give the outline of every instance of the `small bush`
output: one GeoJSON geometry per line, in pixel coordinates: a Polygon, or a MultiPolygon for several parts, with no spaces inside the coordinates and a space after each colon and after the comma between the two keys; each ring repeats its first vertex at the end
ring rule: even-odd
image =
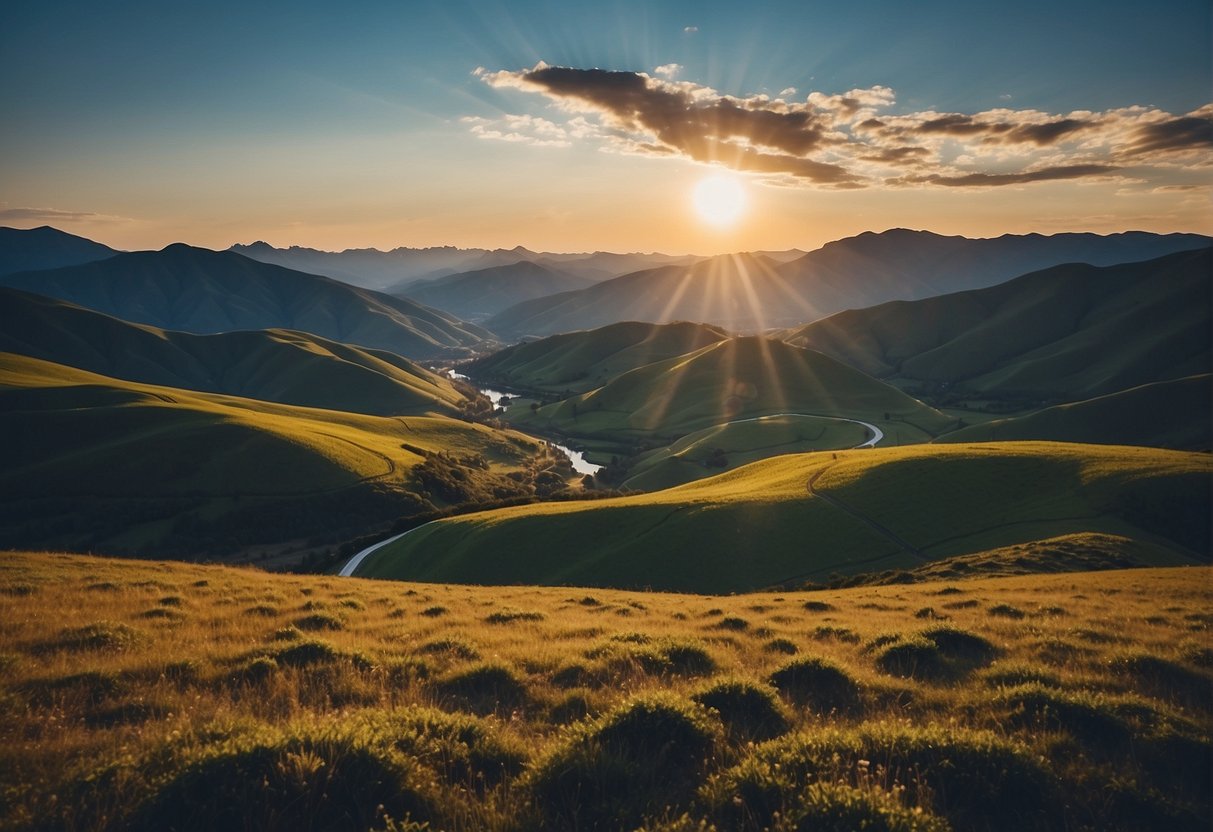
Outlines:
{"type": "Polygon", "coordinates": [[[421,615],[428,617],[438,617],[446,614],[450,611],[446,607],[439,605],[432,605],[421,611],[421,615]]]}
{"type": "Polygon", "coordinates": [[[464,660],[476,660],[480,658],[480,652],[472,643],[456,638],[446,638],[429,642],[419,647],[418,652],[425,654],[445,654],[464,660]]]}
{"type": "Polygon", "coordinates": [[[822,712],[852,710],[858,703],[861,687],[842,667],[828,660],[817,657],[804,657],[787,663],[770,675],[769,681],[779,692],[798,705],[822,712]]]}
{"type": "Polygon", "coordinates": [[[999,650],[989,641],[983,637],[955,627],[944,626],[926,630],[921,633],[923,637],[934,643],[945,657],[951,660],[968,664],[987,664],[999,654],[999,650]]]}
{"type": "Polygon", "coordinates": [[[704,708],[668,694],[660,694],[634,699],[589,724],[583,723],[570,729],[561,743],[532,769],[526,783],[545,829],[631,829],[659,811],[685,808],[715,751],[720,731],[704,708]]]}
{"type": "Polygon", "coordinates": [[[939,648],[932,642],[919,636],[895,641],[880,649],[875,660],[876,667],[886,673],[900,677],[929,679],[941,677],[947,668],[939,648]]]}
{"type": "Polygon", "coordinates": [[[502,609],[491,614],[484,619],[486,623],[493,624],[506,624],[518,621],[539,621],[544,619],[544,614],[540,612],[509,609],[502,609]]]}
{"type": "Polygon", "coordinates": [[[786,655],[794,655],[799,652],[798,646],[790,640],[785,638],[774,638],[764,644],[764,650],[768,652],[785,654],[786,655]]]}
{"type": "Polygon", "coordinates": [[[1206,672],[1194,669],[1172,660],[1144,653],[1137,653],[1118,658],[1113,664],[1113,668],[1128,675],[1144,690],[1156,696],[1188,706],[1205,710],[1213,709],[1213,678],[1206,672]]]}
{"type": "Polygon", "coordinates": [[[338,649],[326,642],[315,640],[310,640],[296,643],[277,651],[273,657],[280,665],[296,667],[307,667],[324,664],[331,664],[341,659],[343,655],[338,649]]]}
{"type": "Polygon", "coordinates": [[[996,703],[1008,711],[1011,723],[1022,727],[1037,729],[1062,730],[1089,746],[1105,750],[1116,750],[1124,747],[1131,735],[1130,728],[1108,701],[1098,695],[1082,692],[1067,692],[1032,683],[1002,691],[996,698],[996,703]]]}
{"type": "Polygon", "coordinates": [[[295,620],[295,625],[298,629],[311,632],[322,631],[335,631],[343,629],[344,625],[340,618],[328,613],[315,613],[295,620]]]}
{"type": "Polygon", "coordinates": [[[861,639],[858,633],[846,627],[826,626],[819,626],[814,629],[813,633],[813,637],[818,640],[833,640],[848,643],[858,643],[861,639]]]}
{"type": "Polygon", "coordinates": [[[983,677],[986,682],[992,686],[1001,687],[1013,687],[1026,684],[1037,684],[1047,687],[1058,688],[1063,687],[1060,678],[1055,674],[1043,668],[1026,664],[1007,664],[999,663],[989,668],[983,677]]]}
{"type": "Polygon", "coordinates": [[[811,600],[806,602],[802,605],[804,610],[811,612],[825,612],[835,610],[834,606],[826,602],[811,600]]]}
{"type": "Polygon", "coordinates": [[[452,699],[476,713],[484,714],[514,710],[527,704],[529,698],[526,685],[513,669],[501,664],[482,663],[449,675],[435,686],[439,694],[452,699]]]}
{"type": "Polygon", "coordinates": [[[267,656],[259,656],[251,659],[236,668],[232,674],[232,680],[243,684],[261,684],[273,677],[279,670],[278,662],[267,656]]]}
{"type": "Polygon", "coordinates": [[[279,609],[271,604],[263,603],[247,608],[244,612],[245,616],[258,617],[267,617],[265,618],[276,617],[279,613],[279,609]]]}
{"type": "Polygon", "coordinates": [[[730,616],[722,619],[713,626],[719,629],[737,631],[743,631],[749,628],[749,623],[743,618],[730,616]]]}
{"type": "Polygon", "coordinates": [[[992,616],[1001,617],[1018,620],[1026,617],[1026,613],[1021,609],[1008,604],[998,604],[988,608],[988,614],[992,616]]]}
{"type": "Polygon", "coordinates": [[[717,683],[692,695],[691,700],[717,712],[732,738],[741,742],[766,740],[786,733],[790,726],[782,705],[774,691],[769,688],[739,679],[729,679],[717,683]]]}
{"type": "Polygon", "coordinates": [[[341,607],[357,611],[364,611],[366,608],[365,604],[360,600],[356,598],[343,598],[337,605],[341,607]]]}
{"type": "Polygon", "coordinates": [[[61,632],[58,638],[45,644],[45,648],[53,650],[57,649],[81,652],[87,651],[110,652],[121,652],[135,647],[146,640],[144,634],[126,624],[109,621],[100,621],[83,627],[66,629],[61,632]]]}
{"type": "Polygon", "coordinates": [[[817,832],[854,832],[859,829],[868,832],[950,832],[950,826],[938,817],[916,808],[906,808],[894,793],[875,787],[860,788],[839,783],[819,783],[811,783],[793,807],[787,812],[785,820],[791,823],[790,829],[817,832]]]}

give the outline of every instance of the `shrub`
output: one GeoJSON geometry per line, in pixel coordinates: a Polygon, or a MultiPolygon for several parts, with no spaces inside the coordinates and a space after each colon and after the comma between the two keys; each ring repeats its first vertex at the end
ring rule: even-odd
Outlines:
{"type": "Polygon", "coordinates": [[[343,623],[340,618],[328,613],[318,612],[295,620],[295,626],[301,630],[313,632],[326,630],[335,631],[343,629],[343,623]]]}
{"type": "Polygon", "coordinates": [[[517,621],[539,621],[544,619],[544,614],[540,612],[509,609],[502,609],[491,614],[484,619],[486,623],[493,624],[505,624],[517,621]]]}
{"type": "Polygon", "coordinates": [[[948,659],[966,664],[987,664],[999,654],[998,647],[983,637],[955,627],[943,626],[922,631],[922,636],[936,645],[941,653],[948,659]]]}
{"type": "Polygon", "coordinates": [[[741,742],[766,740],[786,733],[789,729],[789,722],[777,695],[770,688],[739,679],[727,679],[719,682],[692,695],[691,699],[699,704],[716,711],[732,738],[741,742]]]}
{"type": "Polygon", "coordinates": [[[316,665],[333,663],[342,658],[342,654],[337,648],[326,642],[315,640],[309,640],[296,643],[278,650],[273,657],[280,665],[296,667],[307,667],[316,665]]]}
{"type": "Polygon", "coordinates": [[[1130,728],[1122,718],[1117,715],[1111,703],[1101,696],[1085,692],[1067,692],[1030,683],[1001,691],[995,699],[996,703],[1009,712],[1008,717],[1011,723],[1027,728],[1065,731],[1088,746],[1103,750],[1112,750],[1124,747],[1130,737],[1130,728]]]}
{"type": "Polygon", "coordinates": [[[278,672],[279,666],[277,661],[267,656],[259,656],[251,659],[236,668],[232,674],[233,681],[249,684],[260,684],[271,678],[278,672]]]}
{"type": "Polygon", "coordinates": [[[860,694],[860,686],[842,667],[828,660],[818,657],[805,657],[788,662],[770,675],[769,682],[782,694],[798,705],[820,712],[852,710],[857,704],[860,694]]]}
{"type": "Polygon", "coordinates": [[[1008,604],[999,604],[990,607],[988,611],[989,616],[1003,617],[1017,620],[1025,618],[1026,614],[1023,610],[1008,604]]]}
{"type": "Polygon", "coordinates": [[[1213,709],[1213,678],[1205,672],[1194,669],[1172,660],[1149,654],[1137,653],[1118,658],[1113,664],[1113,668],[1127,674],[1144,690],[1156,696],[1196,708],[1207,710],[1213,709]]]}
{"type": "Polygon", "coordinates": [[[749,627],[749,623],[743,618],[730,616],[722,619],[714,625],[716,628],[721,629],[735,631],[744,631],[749,627]]]}
{"type": "MultiPolygon", "coordinates": [[[[862,788],[903,788],[908,805],[924,807],[949,822],[956,829],[1008,830],[1064,828],[1065,795],[1060,794],[1049,771],[1029,750],[984,731],[869,723],[853,729],[830,729],[790,735],[760,746],[750,757],[714,778],[703,789],[704,802],[725,829],[756,830],[771,827],[776,817],[803,811],[803,796],[811,783],[839,783],[862,788]]],[[[823,806],[833,802],[822,795],[823,806]]],[[[816,829],[810,825],[796,828],[816,829]]]]}
{"type": "Polygon", "coordinates": [[[933,642],[919,636],[896,640],[879,649],[875,662],[878,669],[891,675],[915,678],[937,678],[945,674],[946,665],[938,646],[933,642]]]}
{"type": "Polygon", "coordinates": [[[146,640],[144,634],[126,624],[109,621],[101,621],[79,628],[69,628],[62,631],[58,638],[46,643],[41,647],[51,650],[118,652],[131,649],[146,640]]]}
{"type": "Polygon", "coordinates": [[[482,663],[447,676],[437,684],[436,689],[442,695],[452,699],[476,713],[482,714],[512,710],[524,706],[529,699],[526,685],[512,669],[500,664],[482,663]]]}
{"type": "Polygon", "coordinates": [[[244,614],[248,616],[263,617],[276,617],[279,613],[278,608],[271,604],[262,603],[253,606],[246,609],[244,614]]]}
{"type": "Polygon", "coordinates": [[[422,610],[421,615],[429,617],[438,617],[450,612],[446,607],[439,605],[434,605],[422,610]]]}
{"type": "Polygon", "coordinates": [[[129,826],[138,829],[210,830],[245,828],[363,830],[377,824],[384,814],[428,819],[439,815],[439,801],[425,771],[407,757],[360,734],[332,729],[278,734],[266,731],[189,750],[193,754],[179,770],[169,773],[167,781],[133,813],[129,826]]]}
{"type": "Polygon", "coordinates": [[[572,726],[557,747],[534,766],[525,782],[541,818],[542,828],[583,830],[633,828],[658,811],[686,807],[714,754],[720,733],[706,709],[666,693],[633,699],[593,722],[572,726]]]}
{"type": "Polygon", "coordinates": [[[885,673],[902,677],[932,680],[958,677],[979,666],[987,665],[1001,652],[993,644],[983,637],[955,627],[941,626],[908,636],[894,634],[882,636],[870,643],[867,648],[876,650],[876,666],[885,673]]]}
{"type": "Polygon", "coordinates": [[[780,653],[788,655],[795,655],[799,650],[798,646],[790,640],[785,638],[775,638],[768,641],[764,646],[765,651],[775,653],[780,653]]]}
{"type": "Polygon", "coordinates": [[[426,654],[446,654],[463,660],[475,660],[480,658],[480,652],[475,646],[468,642],[457,638],[446,638],[426,643],[418,648],[418,652],[426,654]]]}
{"type": "Polygon", "coordinates": [[[805,602],[803,605],[803,609],[810,612],[823,612],[835,610],[834,606],[826,602],[811,600],[805,602]]]}
{"type": "Polygon", "coordinates": [[[789,829],[817,832],[853,832],[860,829],[866,832],[951,832],[948,824],[932,814],[904,806],[895,794],[880,788],[861,788],[839,783],[811,783],[784,819],[790,823],[789,829]]]}

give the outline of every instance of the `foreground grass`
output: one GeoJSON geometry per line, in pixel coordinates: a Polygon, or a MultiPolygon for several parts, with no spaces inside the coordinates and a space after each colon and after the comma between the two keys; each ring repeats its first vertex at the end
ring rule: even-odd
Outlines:
{"type": "Polygon", "coordinates": [[[720,597],[534,587],[490,588],[273,575],[221,567],[9,552],[0,564],[0,824],[11,829],[421,829],[468,830],[593,829],[1204,829],[1210,810],[1210,571],[1206,568],[1149,569],[826,591],[720,597]]]}

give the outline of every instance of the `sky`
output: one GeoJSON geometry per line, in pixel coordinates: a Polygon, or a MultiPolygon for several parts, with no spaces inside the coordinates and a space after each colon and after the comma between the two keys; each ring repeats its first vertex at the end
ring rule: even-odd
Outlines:
{"type": "Polygon", "coordinates": [[[1033,232],[1150,230],[1213,233],[1213,12],[1207,0],[1138,2],[753,2],[463,1],[174,3],[6,1],[0,14],[0,225],[31,227],[47,224],[124,249],[159,248],[177,240],[218,249],[255,240],[320,248],[431,246],[712,253],[816,246],[861,231],[905,227],[976,237],[1033,232]],[[702,181],[714,178],[728,186],[706,190],[736,204],[702,205],[702,181]]]}

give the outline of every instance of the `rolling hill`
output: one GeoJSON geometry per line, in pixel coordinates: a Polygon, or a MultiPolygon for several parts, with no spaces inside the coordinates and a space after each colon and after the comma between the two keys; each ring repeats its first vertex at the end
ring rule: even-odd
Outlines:
{"type": "Polygon", "coordinates": [[[119,252],[102,244],[46,226],[32,229],[17,229],[0,226],[0,276],[21,272],[73,266],[112,257],[119,252]]]}
{"type": "Polygon", "coordinates": [[[928,232],[895,229],[879,233],[867,233],[831,243],[788,263],[749,254],[721,256],[689,266],[671,266],[630,274],[575,292],[524,302],[493,317],[485,324],[496,333],[518,337],[592,328],[623,320],[662,322],[681,319],[700,321],[746,332],[793,326],[847,309],[856,309],[900,299],[914,299],[993,285],[1032,271],[1064,263],[1079,262],[1106,265],[1146,259],[1210,245],[1209,237],[1187,234],[1160,235],[1137,232],[1104,236],[1091,234],[1009,235],[991,239],[946,237],[928,232]]]}
{"type": "Polygon", "coordinates": [[[443,313],[397,298],[357,288],[332,280],[254,261],[231,252],[217,252],[176,243],[160,251],[127,253],[84,265],[0,277],[0,285],[54,297],[130,321],[175,330],[200,333],[269,329],[289,329],[308,332],[336,341],[390,351],[413,359],[456,354],[490,336],[484,330],[443,313]]]}
{"type": "Polygon", "coordinates": [[[1026,275],[995,287],[841,313],[785,334],[790,343],[822,351],[877,377],[902,379],[993,394],[1067,400],[1095,397],[1143,384],[1210,372],[1211,362],[1213,248],[1170,255],[1148,261],[1105,267],[1071,264],[1026,275]]]}
{"type": "Polygon", "coordinates": [[[580,436],[627,435],[677,438],[695,430],[730,421],[784,413],[840,417],[896,424],[923,437],[938,433],[955,422],[907,395],[825,355],[777,341],[753,336],[719,341],[682,356],[651,363],[613,378],[601,387],[540,409],[530,420],[520,419],[520,423],[554,428],[566,434],[580,436]]]}
{"type": "Polygon", "coordinates": [[[651,363],[685,354],[728,338],[727,332],[707,325],[685,322],[662,324],[622,322],[588,331],[561,334],[512,346],[466,364],[462,369],[472,377],[501,385],[530,390],[569,391],[584,392],[597,387],[623,373],[651,363]]]}
{"type": "Polygon", "coordinates": [[[0,351],[36,358],[120,379],[289,404],[379,415],[415,414],[457,415],[464,398],[448,380],[390,352],[358,348],[305,333],[282,330],[260,330],[201,335],[170,331],[120,320],[73,304],[11,289],[0,289],[0,351]]]}
{"type": "Polygon", "coordinates": [[[1205,374],[1175,380],[1148,384],[1092,399],[1051,407],[1023,416],[996,420],[970,426],[940,437],[939,442],[966,442],[1024,440],[1043,440],[1143,446],[1206,451],[1213,446],[1213,376],[1205,374]]]}
{"type": "Polygon", "coordinates": [[[542,452],[539,443],[525,436],[441,416],[382,417],[294,406],[119,380],[23,356],[0,352],[0,434],[6,437],[5,461],[0,471],[0,544],[113,553],[145,553],[152,550],[179,556],[246,556],[252,546],[271,547],[315,537],[332,542],[364,534],[401,516],[428,510],[449,501],[417,476],[422,468],[438,477],[458,466],[460,481],[472,490],[518,489],[519,482],[504,475],[529,468],[542,452]]]}
{"type": "Polygon", "coordinates": [[[1153,449],[1050,443],[996,443],[908,447],[780,456],[685,486],[647,494],[582,503],[541,504],[465,515],[429,524],[368,556],[356,575],[442,582],[553,584],[664,589],[697,592],[741,592],[789,582],[822,579],[830,575],[912,568],[935,560],[1066,534],[1097,532],[1144,540],[1165,547],[1179,564],[1209,557],[1212,460],[1206,455],[1153,449]]]}
{"type": "Polygon", "coordinates": [[[592,281],[524,260],[520,262],[459,273],[430,280],[413,282],[398,292],[399,296],[448,312],[464,320],[482,320],[517,303],[562,292],[580,289],[590,285],[592,281]]]}

